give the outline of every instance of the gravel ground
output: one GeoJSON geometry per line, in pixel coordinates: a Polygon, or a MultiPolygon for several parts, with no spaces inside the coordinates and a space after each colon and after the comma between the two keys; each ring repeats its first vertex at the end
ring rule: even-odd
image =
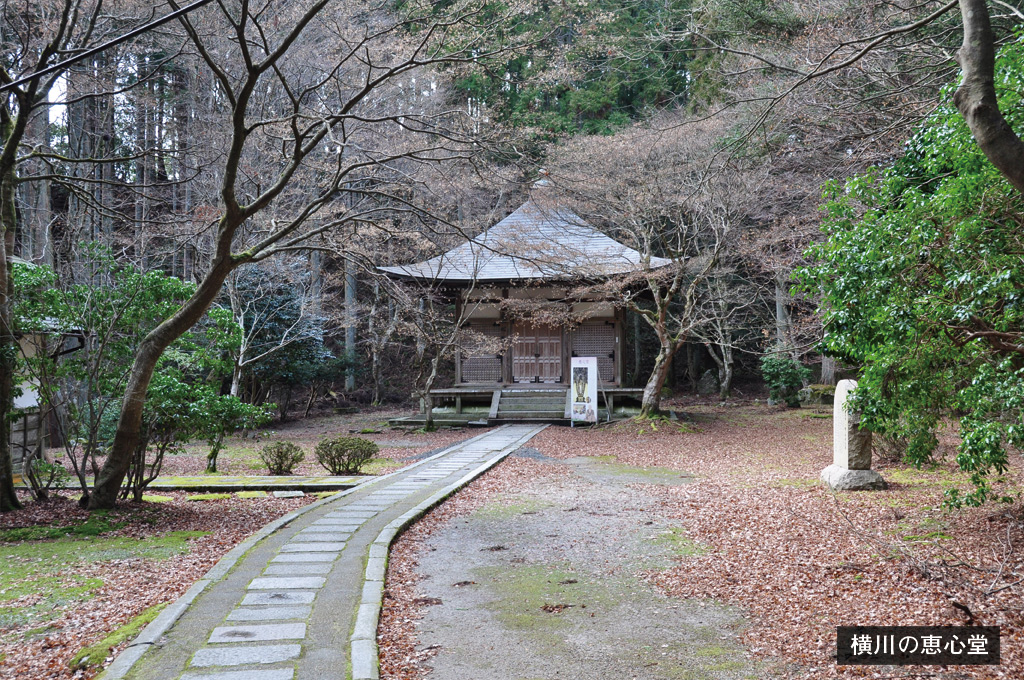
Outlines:
{"type": "MultiPolygon", "coordinates": [[[[897,465],[879,465],[892,486],[887,492],[831,494],[817,483],[818,472],[831,462],[831,420],[823,413],[743,406],[690,408],[694,421],[687,432],[670,425],[625,425],[588,430],[551,427],[530,442],[535,449],[502,464],[405,533],[394,549],[380,637],[384,679],[425,677],[454,678],[468,666],[480,678],[647,677],[823,677],[1024,678],[1022,597],[1024,516],[1020,502],[952,512],[941,509],[942,491],[965,482],[950,461],[920,472],[897,465]],[[836,667],[834,657],[836,625],[965,625],[968,611],[977,625],[1002,625],[1002,665],[995,667],[836,667]]],[[[1008,475],[1006,490],[1019,489],[1020,459],[1008,475]]]]}

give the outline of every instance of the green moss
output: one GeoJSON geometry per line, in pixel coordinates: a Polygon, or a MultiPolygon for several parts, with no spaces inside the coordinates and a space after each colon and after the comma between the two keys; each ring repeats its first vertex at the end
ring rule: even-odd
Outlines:
{"type": "Polygon", "coordinates": [[[804,478],[791,478],[787,479],[781,479],[772,481],[770,486],[777,487],[809,488],[818,486],[820,482],[816,479],[804,478]]]}
{"type": "Polygon", "coordinates": [[[707,552],[707,548],[697,543],[686,537],[683,530],[677,527],[673,527],[655,537],[655,543],[668,547],[673,554],[680,556],[693,556],[703,554],[707,552]]]}
{"type": "Polygon", "coordinates": [[[160,503],[166,503],[172,501],[174,497],[159,495],[143,495],[141,499],[145,502],[160,503]]]}
{"type": "Polygon", "coordinates": [[[85,540],[64,537],[57,540],[26,542],[14,545],[0,546],[0,592],[0,603],[11,602],[28,595],[37,595],[38,599],[28,606],[0,607],[0,628],[18,628],[53,621],[60,617],[66,608],[91,599],[103,583],[98,579],[73,574],[77,564],[136,558],[162,560],[188,551],[188,540],[205,535],[209,532],[190,531],[186,532],[171,532],[165,535],[141,539],[125,537],[97,537],[85,540]]]}
{"type": "Polygon", "coordinates": [[[249,499],[256,498],[263,498],[268,496],[267,491],[255,490],[253,491],[244,491],[236,492],[235,496],[239,498],[249,499]]]}
{"type": "Polygon", "coordinates": [[[330,497],[336,495],[340,491],[320,491],[313,494],[319,498],[323,498],[330,497]]]}
{"type": "Polygon", "coordinates": [[[968,476],[962,473],[954,473],[940,467],[935,467],[931,469],[903,468],[890,468],[885,471],[885,477],[890,481],[909,487],[934,487],[942,489],[949,489],[969,482],[968,476]]]}
{"type": "Polygon", "coordinates": [[[473,512],[473,517],[484,519],[506,519],[525,513],[535,513],[554,506],[554,503],[533,498],[511,495],[501,495],[473,512]]]}
{"type": "Polygon", "coordinates": [[[563,566],[553,565],[532,565],[513,568],[504,567],[491,567],[473,570],[481,582],[490,582],[499,598],[487,605],[501,623],[512,629],[527,633],[538,642],[544,645],[559,645],[561,637],[553,633],[566,627],[577,616],[586,616],[586,611],[580,608],[581,603],[592,610],[613,603],[607,591],[609,583],[580,582],[581,577],[563,566]],[[548,613],[541,608],[545,605],[558,605],[559,603],[573,606],[558,613],[548,613]]]}
{"type": "Polygon", "coordinates": [[[400,464],[397,460],[389,458],[373,458],[362,467],[359,473],[361,475],[379,475],[384,469],[393,467],[400,464]]]}
{"type": "Polygon", "coordinates": [[[232,493],[204,493],[200,494],[194,494],[187,497],[187,501],[212,501],[228,499],[232,497],[232,493]]]}
{"type": "MultiPolygon", "coordinates": [[[[44,576],[21,581],[10,585],[5,572],[3,593],[0,597],[0,602],[12,602],[27,595],[40,594],[40,598],[28,606],[0,607],[0,628],[20,627],[39,620],[57,618],[52,615],[70,606],[88,600],[103,586],[103,582],[99,579],[76,576],[66,577],[44,576]]],[[[29,630],[24,636],[29,637],[35,633],[29,630]]]]}
{"type": "Polygon", "coordinates": [[[54,539],[69,537],[94,537],[120,529],[126,523],[112,521],[108,513],[104,511],[96,511],[91,514],[85,522],[77,524],[57,527],[49,526],[37,526],[8,529],[0,531],[0,542],[30,541],[54,539]]]}
{"type": "Polygon", "coordinates": [[[164,535],[142,539],[123,537],[99,537],[89,540],[64,538],[53,541],[28,542],[0,547],[0,564],[4,565],[0,573],[0,590],[7,589],[19,581],[42,576],[59,571],[80,562],[96,562],[137,557],[152,559],[164,559],[188,551],[188,539],[208,534],[208,532],[171,532],[164,535]]]}
{"type": "Polygon", "coordinates": [[[938,540],[949,540],[953,538],[953,536],[937,531],[919,535],[907,535],[902,537],[902,540],[909,542],[922,542],[938,540]]]}
{"type": "Polygon", "coordinates": [[[69,666],[74,669],[98,666],[104,662],[112,649],[126,641],[135,637],[147,625],[166,607],[166,602],[147,609],[124,625],[117,629],[97,643],[81,650],[69,661],[69,666]]]}

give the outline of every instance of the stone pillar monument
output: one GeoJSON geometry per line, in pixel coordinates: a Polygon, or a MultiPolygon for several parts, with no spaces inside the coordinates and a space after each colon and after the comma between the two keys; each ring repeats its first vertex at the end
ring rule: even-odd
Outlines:
{"type": "Polygon", "coordinates": [[[821,474],[821,478],[832,490],[877,490],[884,489],[888,486],[881,475],[871,469],[871,432],[860,428],[860,415],[851,411],[847,404],[848,396],[856,387],[856,380],[843,380],[838,383],[835,391],[833,424],[834,454],[833,464],[825,468],[821,474]]]}

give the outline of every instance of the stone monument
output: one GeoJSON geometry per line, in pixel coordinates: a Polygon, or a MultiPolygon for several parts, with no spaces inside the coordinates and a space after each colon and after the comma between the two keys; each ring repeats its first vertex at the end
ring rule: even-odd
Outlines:
{"type": "Polygon", "coordinates": [[[852,412],[847,403],[849,394],[856,388],[856,380],[841,380],[836,387],[833,408],[833,421],[834,453],[833,464],[825,468],[821,474],[821,478],[832,490],[877,490],[884,489],[888,486],[882,476],[871,469],[871,432],[860,428],[860,414],[852,412]]]}

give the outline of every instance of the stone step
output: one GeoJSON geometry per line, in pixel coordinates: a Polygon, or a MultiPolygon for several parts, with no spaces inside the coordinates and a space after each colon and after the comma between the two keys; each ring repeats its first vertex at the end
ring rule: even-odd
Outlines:
{"type": "Polygon", "coordinates": [[[497,418],[502,419],[560,419],[564,418],[564,409],[560,410],[550,410],[528,411],[524,410],[510,411],[502,411],[500,408],[497,414],[497,418]]]}
{"type": "Polygon", "coordinates": [[[538,401],[519,401],[510,403],[505,401],[499,402],[499,410],[553,410],[564,409],[565,401],[538,401]]]}

